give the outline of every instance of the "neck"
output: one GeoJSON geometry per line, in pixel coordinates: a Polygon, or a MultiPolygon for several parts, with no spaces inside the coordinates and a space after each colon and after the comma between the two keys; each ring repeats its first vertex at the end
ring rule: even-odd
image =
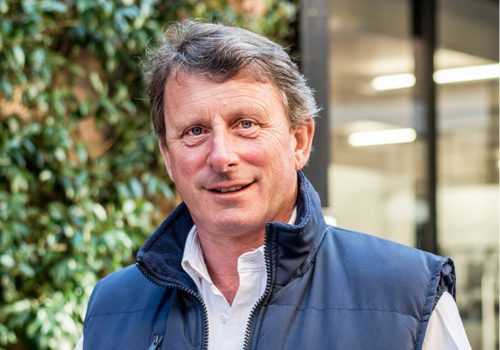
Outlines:
{"type": "Polygon", "coordinates": [[[243,241],[232,239],[215,239],[211,236],[204,235],[203,232],[198,231],[199,238],[207,268],[213,282],[225,297],[231,306],[239,286],[239,275],[237,269],[237,262],[239,257],[243,254],[259,247],[264,244],[264,232],[253,237],[248,237],[243,241]]]}
{"type": "MultiPolygon", "coordinates": [[[[251,230],[235,230],[240,232],[236,235],[228,234],[228,232],[209,231],[202,225],[198,225],[195,220],[199,238],[208,272],[213,282],[225,297],[231,306],[239,287],[239,275],[237,270],[238,258],[245,253],[258,248],[264,244],[265,230],[265,225],[251,230]]],[[[290,208],[274,221],[289,222],[293,212],[294,202],[290,208]]]]}

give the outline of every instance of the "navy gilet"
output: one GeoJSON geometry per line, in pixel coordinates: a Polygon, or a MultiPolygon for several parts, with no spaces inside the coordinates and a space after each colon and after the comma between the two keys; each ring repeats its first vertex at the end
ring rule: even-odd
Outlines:
{"type": "MultiPolygon", "coordinates": [[[[256,305],[248,321],[245,349],[291,349],[386,350],[421,349],[429,319],[440,295],[446,291],[455,296],[453,264],[451,260],[375,237],[325,225],[318,196],[306,178],[299,171],[298,219],[295,225],[273,222],[267,225],[265,250],[268,281],[265,295],[256,305]]],[[[181,260],[187,235],[193,223],[186,206],[182,203],[164,222],[138,252],[137,264],[113,273],[98,283],[89,301],[84,330],[84,349],[206,349],[208,336],[207,317],[205,307],[194,283],[181,267],[181,260]]]]}

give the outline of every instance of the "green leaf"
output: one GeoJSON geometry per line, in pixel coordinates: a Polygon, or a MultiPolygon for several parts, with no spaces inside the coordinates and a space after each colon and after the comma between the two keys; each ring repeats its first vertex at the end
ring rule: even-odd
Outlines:
{"type": "Polygon", "coordinates": [[[120,119],[121,113],[120,113],[112,102],[112,101],[107,98],[104,97],[99,100],[108,113],[108,119],[110,124],[116,124],[120,119]]]}
{"type": "Polygon", "coordinates": [[[136,208],[136,204],[134,200],[130,199],[126,200],[123,206],[123,212],[126,214],[132,213],[136,208]]]}
{"type": "Polygon", "coordinates": [[[30,309],[30,305],[31,305],[28,299],[22,299],[24,300],[20,300],[12,304],[11,309],[17,313],[19,313],[30,309]]]}
{"type": "Polygon", "coordinates": [[[44,0],[46,1],[42,1],[40,5],[40,9],[44,12],[51,12],[64,13],[68,11],[68,8],[66,4],[62,2],[50,0],[44,0]]]}
{"type": "Polygon", "coordinates": [[[20,263],[18,266],[19,270],[23,273],[23,275],[27,277],[32,278],[35,276],[35,273],[34,269],[30,266],[24,263],[20,263]]]}
{"type": "Polygon", "coordinates": [[[0,324],[0,345],[4,346],[8,344],[15,344],[17,339],[15,332],[11,331],[6,325],[2,324],[0,324]]]}
{"type": "Polygon", "coordinates": [[[43,170],[39,175],[39,180],[42,182],[49,180],[52,176],[52,172],[49,170],[43,170]]]}
{"type": "Polygon", "coordinates": [[[11,83],[5,80],[2,80],[1,83],[1,87],[3,91],[7,98],[7,100],[11,101],[13,97],[13,91],[11,83]]]}
{"type": "Polygon", "coordinates": [[[66,154],[64,150],[62,148],[58,147],[57,147],[54,153],[55,156],[58,161],[62,162],[66,160],[66,154]]]}
{"type": "Polygon", "coordinates": [[[3,254],[5,255],[3,255],[0,256],[0,264],[4,266],[4,267],[11,268],[15,266],[15,262],[12,256],[3,254]]]}
{"type": "Polygon", "coordinates": [[[68,69],[74,74],[80,77],[84,77],[86,75],[86,71],[85,70],[81,65],[70,62],[67,65],[68,69]]]}
{"type": "Polygon", "coordinates": [[[88,155],[86,147],[83,143],[79,143],[76,147],[76,150],[78,158],[82,163],[86,163],[88,159],[88,155]]]}
{"type": "Polygon", "coordinates": [[[158,181],[156,177],[152,176],[151,175],[147,181],[146,192],[148,196],[154,196],[156,193],[158,185],[158,181]]]}
{"type": "Polygon", "coordinates": [[[101,221],[105,221],[107,219],[107,215],[105,210],[103,206],[102,205],[98,203],[94,203],[92,209],[97,218],[101,221]]]}
{"type": "Polygon", "coordinates": [[[91,83],[97,93],[102,94],[104,91],[104,87],[102,82],[98,74],[95,71],[90,73],[90,79],[91,83]]]}
{"type": "Polygon", "coordinates": [[[142,185],[138,179],[134,178],[132,178],[129,183],[133,193],[136,198],[140,198],[143,197],[143,189],[142,185]]]}
{"type": "Polygon", "coordinates": [[[8,4],[6,0],[0,0],[0,13],[3,14],[7,13],[9,9],[9,8],[8,4]]]}
{"type": "Polygon", "coordinates": [[[79,108],[80,112],[80,114],[84,117],[88,116],[90,111],[91,102],[92,101],[86,100],[81,103],[79,108]]]}
{"type": "Polygon", "coordinates": [[[32,54],[31,55],[31,59],[35,67],[41,67],[45,62],[45,53],[44,49],[39,48],[35,50],[34,50],[32,54]]]}
{"type": "Polygon", "coordinates": [[[17,46],[13,46],[12,51],[18,67],[23,68],[25,63],[25,55],[23,49],[19,46],[15,45],[17,46]]]}
{"type": "Polygon", "coordinates": [[[24,139],[23,141],[23,145],[26,150],[31,154],[35,154],[36,153],[36,149],[32,142],[28,139],[24,139]]]}
{"type": "Polygon", "coordinates": [[[20,174],[16,174],[11,182],[11,189],[13,193],[17,193],[21,191],[25,191],[28,187],[28,183],[26,179],[20,174]]]}

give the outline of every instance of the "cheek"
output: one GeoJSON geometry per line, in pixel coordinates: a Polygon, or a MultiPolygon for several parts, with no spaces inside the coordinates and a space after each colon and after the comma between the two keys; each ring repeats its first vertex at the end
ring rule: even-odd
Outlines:
{"type": "Polygon", "coordinates": [[[173,160],[172,165],[172,169],[178,180],[178,181],[182,182],[182,180],[197,173],[202,166],[206,163],[201,154],[202,152],[192,151],[194,152],[178,152],[173,160]]]}
{"type": "Polygon", "coordinates": [[[274,135],[265,135],[258,140],[254,140],[247,145],[244,146],[246,157],[246,161],[261,168],[264,172],[268,171],[273,173],[276,175],[287,171],[287,169],[291,168],[295,169],[295,165],[294,150],[293,146],[286,137],[287,135],[276,134],[274,135]]]}

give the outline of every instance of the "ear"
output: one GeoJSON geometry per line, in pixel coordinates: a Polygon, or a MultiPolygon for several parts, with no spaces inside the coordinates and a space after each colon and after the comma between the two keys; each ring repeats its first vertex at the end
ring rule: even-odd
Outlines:
{"type": "Polygon", "coordinates": [[[159,148],[165,163],[166,169],[168,173],[171,180],[175,183],[175,181],[172,170],[171,166],[170,155],[166,145],[163,145],[162,141],[160,139],[159,142],[159,148]]]}
{"type": "Polygon", "coordinates": [[[302,126],[298,127],[294,130],[294,136],[296,140],[296,144],[294,152],[295,156],[295,169],[300,170],[306,165],[309,159],[310,155],[313,137],[315,128],[313,119],[309,117],[302,126]]]}

